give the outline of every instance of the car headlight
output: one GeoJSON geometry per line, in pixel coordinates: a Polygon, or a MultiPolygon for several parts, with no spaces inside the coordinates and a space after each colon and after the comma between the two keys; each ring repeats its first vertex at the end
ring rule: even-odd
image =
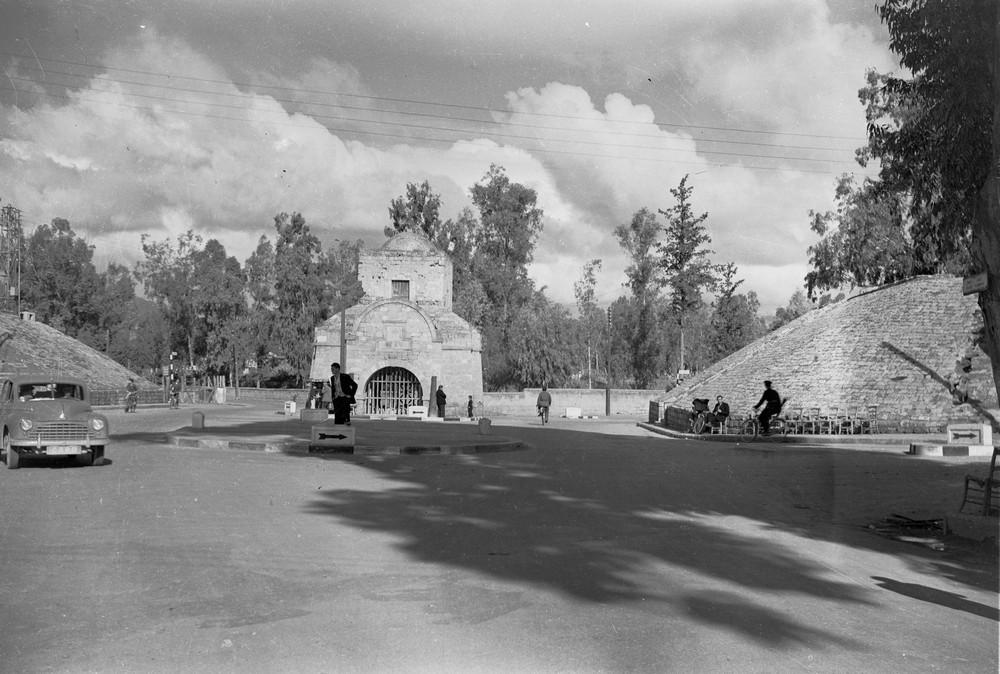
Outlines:
{"type": "Polygon", "coordinates": [[[32,419],[22,418],[20,420],[20,426],[21,430],[26,432],[31,430],[33,426],[32,419]]]}
{"type": "Polygon", "coordinates": [[[96,431],[100,431],[104,429],[106,423],[102,419],[98,418],[92,418],[91,421],[92,428],[96,431]]]}

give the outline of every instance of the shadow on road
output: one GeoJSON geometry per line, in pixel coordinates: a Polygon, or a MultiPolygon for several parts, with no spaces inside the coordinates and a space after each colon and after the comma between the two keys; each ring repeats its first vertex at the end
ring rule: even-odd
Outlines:
{"type": "Polygon", "coordinates": [[[878,586],[890,591],[919,600],[936,604],[1000,622],[1000,610],[996,607],[989,606],[966,599],[963,595],[931,588],[920,584],[906,583],[879,576],[872,576],[872,580],[876,581],[878,586]]]}
{"type": "Polygon", "coordinates": [[[519,438],[538,449],[513,454],[442,457],[329,457],[363,466],[397,482],[397,487],[380,491],[326,490],[306,507],[308,512],[330,516],[359,529],[389,533],[403,541],[397,544],[416,560],[471,569],[497,578],[547,587],[588,602],[659,601],[680,606],[701,620],[718,623],[772,645],[823,641],[843,646],[834,636],[804,627],[771,610],[721,590],[698,594],[679,585],[650,596],[647,570],[661,564],[685,570],[681,578],[710,576],[712,584],[861,605],[875,603],[874,588],[832,577],[829,568],[795,549],[807,539],[826,541],[903,557],[916,569],[996,591],[995,559],[968,559],[885,540],[864,531],[866,508],[881,514],[904,506],[894,500],[902,492],[913,507],[927,507],[929,492],[950,494],[968,467],[915,461],[910,457],[852,452],[796,450],[762,453],[743,452],[730,446],[555,430],[504,427],[503,434],[519,438]],[[909,484],[908,489],[887,489],[888,482],[909,484]]]}

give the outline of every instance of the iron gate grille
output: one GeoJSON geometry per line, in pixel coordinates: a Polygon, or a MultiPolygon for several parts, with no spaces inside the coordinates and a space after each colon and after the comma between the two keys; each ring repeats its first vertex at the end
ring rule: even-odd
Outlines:
{"type": "Polygon", "coordinates": [[[386,367],[374,373],[365,386],[364,399],[359,401],[365,414],[406,414],[410,406],[422,404],[423,399],[421,386],[419,380],[409,371],[403,368],[395,367],[386,367]]]}

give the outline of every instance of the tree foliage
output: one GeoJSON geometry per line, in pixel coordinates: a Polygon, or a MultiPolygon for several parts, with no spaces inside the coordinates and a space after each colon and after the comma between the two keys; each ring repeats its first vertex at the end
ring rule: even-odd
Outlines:
{"type": "Polygon", "coordinates": [[[616,227],[615,235],[620,245],[628,255],[629,265],[626,269],[626,286],[630,292],[630,333],[628,337],[630,369],[631,378],[637,387],[645,389],[656,376],[663,344],[657,328],[657,311],[659,304],[658,260],[654,252],[661,249],[658,242],[660,227],[655,214],[644,208],[636,212],[629,223],[616,227]]]}
{"type": "Polygon", "coordinates": [[[337,287],[324,258],[318,238],[311,233],[305,219],[298,213],[280,213],[273,219],[277,235],[274,258],[274,320],[271,331],[271,350],[283,356],[297,376],[300,385],[307,374],[311,362],[313,330],[330,315],[330,308],[336,299],[337,287]]]}
{"type": "MultiPolygon", "coordinates": [[[[717,268],[709,259],[714,252],[707,248],[711,238],[704,224],[709,214],[695,215],[691,203],[693,188],[687,184],[687,174],[676,187],[669,190],[676,200],[675,205],[666,210],[659,210],[666,220],[664,241],[656,243],[661,255],[659,263],[663,282],[669,289],[669,300],[670,314],[681,330],[681,338],[684,339],[687,319],[704,306],[703,294],[715,286],[717,278],[717,268]]],[[[680,367],[685,365],[684,349],[681,349],[680,367]]]]}
{"type": "Polygon", "coordinates": [[[716,279],[716,266],[709,261],[713,251],[705,247],[712,242],[704,223],[708,216],[707,212],[695,217],[691,202],[693,187],[687,184],[688,176],[684,176],[677,187],[670,190],[677,203],[668,209],[658,211],[667,220],[663,229],[665,236],[663,241],[656,243],[662,257],[659,262],[663,283],[669,288],[670,310],[678,324],[683,326],[684,320],[690,312],[704,305],[703,294],[714,286],[716,279]]]}
{"type": "Polygon", "coordinates": [[[710,320],[711,330],[708,341],[713,361],[719,360],[751,343],[764,333],[763,323],[758,316],[760,304],[755,292],[751,291],[745,294],[735,292],[744,281],[736,279],[737,267],[733,262],[721,267],[718,288],[718,294],[713,305],[713,312],[710,320]]]}
{"type": "Polygon", "coordinates": [[[195,281],[195,254],[201,248],[202,238],[190,230],[184,234],[177,236],[176,247],[168,240],[153,242],[147,234],[142,234],[141,241],[145,259],[137,264],[136,274],[144,285],[146,296],[157,303],[167,322],[169,333],[168,348],[185,354],[190,367],[195,364],[195,343],[204,326],[198,320],[196,296],[199,290],[195,281]]]}
{"type": "Polygon", "coordinates": [[[34,310],[38,319],[62,331],[69,336],[80,338],[91,346],[100,348],[95,329],[99,321],[100,312],[94,301],[98,294],[101,282],[92,262],[93,246],[77,236],[66,218],[54,218],[49,225],[41,225],[26,239],[21,281],[21,304],[34,310]]]}
{"type": "Polygon", "coordinates": [[[587,351],[587,360],[586,367],[588,387],[592,385],[593,375],[592,362],[596,368],[601,359],[600,355],[606,342],[605,313],[597,306],[596,291],[596,274],[600,269],[603,262],[599,259],[592,259],[584,265],[581,278],[574,283],[574,292],[579,318],[579,332],[581,340],[587,351]]]}
{"type": "Polygon", "coordinates": [[[996,383],[1000,394],[1000,11],[996,0],[886,0],[876,7],[890,34],[890,46],[911,76],[880,75],[878,88],[864,99],[868,121],[868,144],[858,155],[862,162],[875,158],[881,163],[876,187],[906,197],[913,222],[910,235],[918,245],[927,240],[946,250],[948,245],[969,249],[972,271],[987,272],[988,289],[978,295],[984,318],[983,348],[991,358],[996,383]]]}
{"type": "Polygon", "coordinates": [[[553,303],[546,298],[542,290],[534,293],[530,301],[519,308],[518,315],[510,334],[512,375],[523,385],[538,386],[545,384],[552,386],[564,385],[572,372],[574,348],[576,344],[574,327],[568,312],[565,308],[553,303]]]}
{"type": "Polygon", "coordinates": [[[534,288],[526,267],[532,261],[535,243],[542,228],[542,211],[537,206],[537,196],[534,190],[511,181],[502,167],[492,164],[484,178],[470,189],[472,201],[479,212],[479,224],[472,242],[471,272],[479,282],[491,311],[483,316],[484,348],[484,373],[489,387],[508,388],[517,384],[518,367],[512,362],[511,331],[516,317],[533,296],[534,288]]]}
{"type": "Polygon", "coordinates": [[[390,226],[385,227],[384,233],[388,238],[405,231],[420,232],[431,239],[440,225],[439,212],[441,204],[440,196],[432,191],[429,182],[425,181],[419,185],[412,183],[407,183],[405,196],[401,196],[391,201],[389,209],[390,226]]]}

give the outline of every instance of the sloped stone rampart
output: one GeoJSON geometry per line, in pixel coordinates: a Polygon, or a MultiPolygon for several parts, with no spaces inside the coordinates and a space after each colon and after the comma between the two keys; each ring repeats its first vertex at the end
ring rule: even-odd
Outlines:
{"type": "Polygon", "coordinates": [[[818,407],[825,411],[878,405],[878,418],[892,423],[897,430],[937,428],[953,420],[996,419],[998,405],[989,360],[975,342],[983,321],[975,295],[962,296],[962,279],[951,276],[923,276],[861,294],[812,311],[695,375],[657,400],[663,406],[689,408],[692,399],[725,396],[736,415],[744,413],[761,398],[762,380],[771,380],[790,409],[818,407]]]}
{"type": "Polygon", "coordinates": [[[32,370],[80,378],[86,382],[91,389],[124,389],[130,377],[135,378],[141,388],[154,388],[154,386],[107,356],[66,335],[55,328],[40,322],[22,319],[14,314],[0,313],[0,371],[21,371],[32,370]]]}

